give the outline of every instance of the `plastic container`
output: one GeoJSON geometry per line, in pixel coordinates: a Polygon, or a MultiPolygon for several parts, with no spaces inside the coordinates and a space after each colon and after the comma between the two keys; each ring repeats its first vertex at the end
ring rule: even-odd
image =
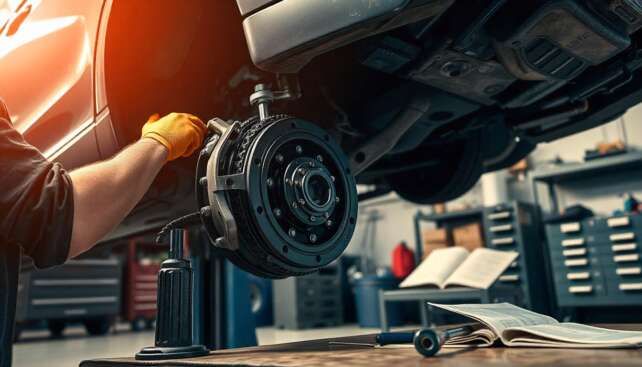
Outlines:
{"type": "MultiPolygon", "coordinates": [[[[390,274],[381,277],[376,275],[366,275],[359,279],[355,279],[353,282],[358,323],[360,327],[376,328],[380,328],[379,309],[379,290],[390,290],[397,289],[398,285],[398,280],[390,274]]],[[[403,319],[402,303],[397,302],[390,302],[386,303],[388,326],[397,326],[402,325],[403,319]]]]}

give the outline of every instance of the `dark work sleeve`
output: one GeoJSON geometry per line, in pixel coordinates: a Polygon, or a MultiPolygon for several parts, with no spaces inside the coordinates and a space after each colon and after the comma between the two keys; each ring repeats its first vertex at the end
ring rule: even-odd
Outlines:
{"type": "Polygon", "coordinates": [[[67,259],[73,224],[73,192],[71,179],[60,164],[50,162],[34,147],[25,141],[22,135],[15,130],[10,122],[0,117],[0,246],[21,246],[25,254],[31,257],[37,267],[43,268],[61,264],[67,259]]]}

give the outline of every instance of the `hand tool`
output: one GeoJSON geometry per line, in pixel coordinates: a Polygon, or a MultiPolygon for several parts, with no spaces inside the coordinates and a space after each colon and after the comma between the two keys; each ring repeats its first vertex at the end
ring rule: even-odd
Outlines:
{"type": "Polygon", "coordinates": [[[337,345],[351,345],[375,347],[396,344],[414,344],[416,351],[425,357],[430,357],[435,355],[447,341],[454,337],[468,335],[474,331],[473,326],[467,325],[461,327],[453,328],[441,331],[429,328],[420,329],[415,332],[389,332],[377,334],[375,338],[375,344],[363,343],[356,343],[335,341],[331,341],[330,344],[337,345]]]}

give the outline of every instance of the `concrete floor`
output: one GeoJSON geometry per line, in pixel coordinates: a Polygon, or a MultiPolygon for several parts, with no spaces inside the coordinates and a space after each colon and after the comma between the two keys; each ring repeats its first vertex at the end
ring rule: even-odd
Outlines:
{"type": "MultiPolygon", "coordinates": [[[[14,345],[13,365],[17,367],[69,367],[78,366],[79,362],[86,359],[132,356],[143,347],[153,344],[154,335],[153,331],[131,332],[127,323],[117,326],[117,333],[99,337],[88,337],[82,327],[71,327],[65,330],[64,338],[54,340],[50,339],[47,331],[26,331],[22,333],[21,341],[14,345]]],[[[281,330],[269,327],[257,329],[257,337],[261,345],[298,341],[330,337],[357,335],[377,332],[379,329],[363,329],[354,325],[329,328],[296,331],[292,330],[281,330]]]]}

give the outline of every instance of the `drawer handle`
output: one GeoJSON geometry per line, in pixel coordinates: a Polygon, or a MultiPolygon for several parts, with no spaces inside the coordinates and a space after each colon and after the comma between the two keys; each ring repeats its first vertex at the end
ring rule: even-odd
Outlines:
{"type": "Polygon", "coordinates": [[[560,231],[563,233],[572,233],[579,232],[581,229],[581,224],[578,222],[573,222],[569,223],[565,223],[560,225],[560,231]]]}
{"type": "Polygon", "coordinates": [[[515,241],[513,237],[506,237],[504,238],[500,238],[492,239],[491,243],[494,245],[509,245],[514,243],[515,241]]]}
{"type": "Polygon", "coordinates": [[[565,250],[563,251],[563,255],[567,257],[576,256],[582,256],[586,255],[587,251],[586,248],[580,248],[578,249],[573,249],[565,250]]]}
{"type": "Polygon", "coordinates": [[[621,252],[625,251],[636,250],[637,248],[637,244],[635,243],[625,243],[627,244],[622,244],[612,245],[612,251],[615,252],[621,252]]]}
{"type": "Polygon", "coordinates": [[[590,279],[590,273],[588,272],[578,272],[576,273],[568,273],[567,275],[567,279],[570,280],[585,280],[590,279]]]}
{"type": "Polygon", "coordinates": [[[613,260],[616,262],[631,262],[638,261],[639,259],[639,255],[637,254],[629,254],[625,255],[618,255],[613,257],[613,260]]]}
{"type": "Polygon", "coordinates": [[[637,291],[642,290],[642,283],[621,283],[623,284],[619,284],[619,289],[623,291],[637,291]]]}
{"type": "Polygon", "coordinates": [[[511,213],[508,211],[502,211],[504,212],[500,212],[489,214],[488,217],[489,219],[494,220],[507,219],[511,217],[511,213]]]}
{"type": "Polygon", "coordinates": [[[512,274],[510,275],[503,275],[498,278],[500,281],[505,282],[515,282],[519,281],[519,275],[517,274],[512,274]]]}
{"type": "Polygon", "coordinates": [[[567,247],[580,246],[585,244],[585,239],[583,238],[574,238],[572,239],[567,239],[563,240],[561,244],[562,244],[563,247],[567,247]]]}
{"type": "Polygon", "coordinates": [[[617,268],[616,270],[616,274],[619,275],[637,275],[642,274],[642,268],[638,267],[630,267],[628,268],[617,268]]]}
{"type": "Polygon", "coordinates": [[[588,259],[584,258],[580,258],[582,259],[577,259],[565,260],[564,263],[567,267],[573,267],[584,266],[588,265],[588,259]]]}
{"type": "Polygon", "coordinates": [[[608,226],[612,228],[629,226],[630,224],[630,218],[627,216],[623,216],[625,217],[621,217],[609,218],[607,221],[608,226]]]}
{"type": "Polygon", "coordinates": [[[569,287],[569,292],[575,294],[581,294],[592,293],[593,289],[594,288],[590,285],[586,285],[588,286],[573,286],[569,287]]]}
{"type": "Polygon", "coordinates": [[[490,227],[490,231],[494,233],[499,232],[506,232],[511,231],[513,230],[513,226],[510,224],[506,224],[504,225],[499,225],[490,227]]]}
{"type": "Polygon", "coordinates": [[[609,237],[612,242],[622,241],[629,240],[634,240],[636,235],[632,232],[625,232],[627,233],[623,233],[611,234],[609,237]]]}

